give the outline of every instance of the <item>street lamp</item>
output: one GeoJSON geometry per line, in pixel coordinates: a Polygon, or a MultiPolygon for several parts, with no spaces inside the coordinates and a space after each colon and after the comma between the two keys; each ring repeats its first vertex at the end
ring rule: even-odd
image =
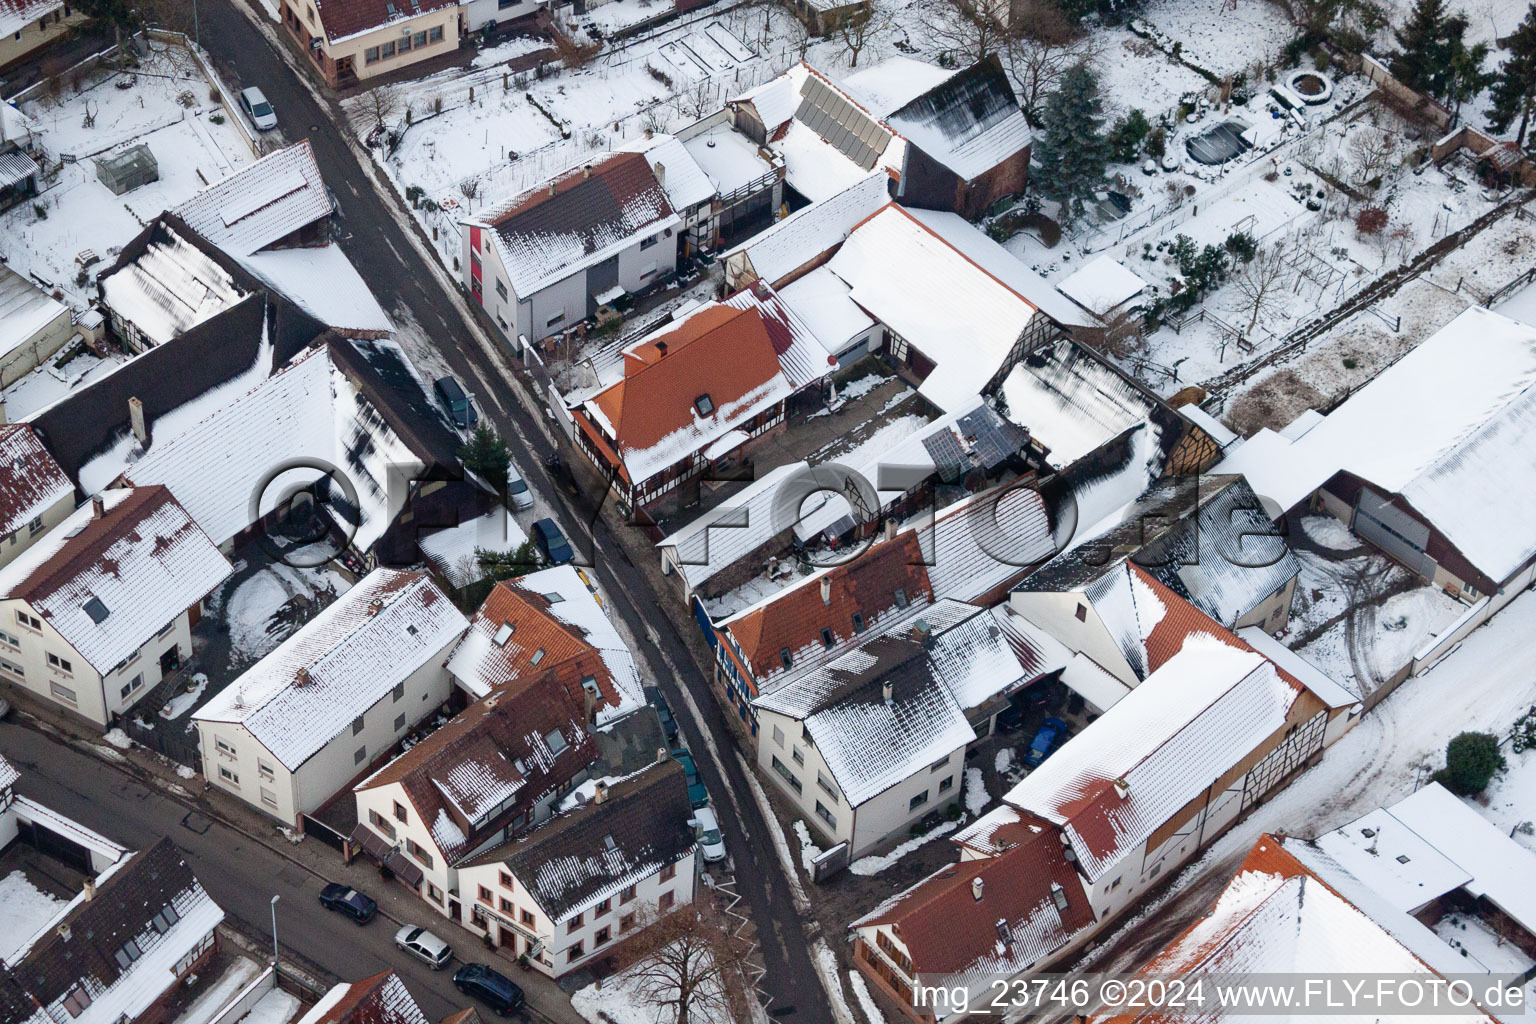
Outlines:
{"type": "Polygon", "coordinates": [[[281,895],[274,894],[270,902],[272,927],[274,958],[273,963],[274,973],[278,968],[279,957],[276,918],[276,907],[281,895]]]}

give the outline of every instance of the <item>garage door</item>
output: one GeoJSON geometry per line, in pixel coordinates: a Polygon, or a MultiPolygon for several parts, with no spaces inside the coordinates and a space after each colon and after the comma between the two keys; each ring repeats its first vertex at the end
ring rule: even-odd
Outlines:
{"type": "Polygon", "coordinates": [[[1362,488],[1356,512],[1354,530],[1360,536],[1409,568],[1429,578],[1433,578],[1436,564],[1425,552],[1430,532],[1428,527],[1389,504],[1384,497],[1369,488],[1362,488]]]}

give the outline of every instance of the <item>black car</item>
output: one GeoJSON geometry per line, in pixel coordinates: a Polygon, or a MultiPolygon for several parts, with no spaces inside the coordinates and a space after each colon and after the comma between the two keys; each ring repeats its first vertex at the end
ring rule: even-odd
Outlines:
{"type": "Polygon", "coordinates": [[[555,522],[549,518],[543,518],[534,522],[531,527],[532,538],[541,554],[554,565],[568,564],[574,560],[574,554],[563,533],[555,522]]]}
{"type": "Polygon", "coordinates": [[[667,702],[656,686],[645,686],[643,691],[647,701],[655,710],[660,721],[664,736],[669,744],[676,744],[679,732],[676,720],[667,702]]]}
{"type": "Polygon", "coordinates": [[[465,430],[474,429],[478,420],[478,415],[470,398],[456,379],[450,375],[435,380],[434,389],[440,402],[455,426],[465,430]]]}
{"type": "Polygon", "coordinates": [[[376,916],[377,908],[375,901],[359,891],[340,883],[330,883],[319,894],[320,903],[328,909],[342,913],[350,917],[359,925],[365,925],[376,916]]]}
{"type": "Polygon", "coordinates": [[[525,1001],[524,993],[518,985],[493,969],[477,963],[469,963],[460,968],[452,978],[458,990],[487,1004],[499,1015],[507,1016],[521,1009],[525,1001]]]}

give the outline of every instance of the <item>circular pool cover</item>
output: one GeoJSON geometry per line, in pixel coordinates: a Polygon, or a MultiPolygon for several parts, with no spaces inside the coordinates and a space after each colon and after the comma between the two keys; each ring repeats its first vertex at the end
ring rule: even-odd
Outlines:
{"type": "Polygon", "coordinates": [[[1190,157],[1199,163],[1207,165],[1221,165],[1252,148],[1251,144],[1241,137],[1250,126],[1241,120],[1234,118],[1216,125],[1200,135],[1187,139],[1185,145],[1190,157]]]}

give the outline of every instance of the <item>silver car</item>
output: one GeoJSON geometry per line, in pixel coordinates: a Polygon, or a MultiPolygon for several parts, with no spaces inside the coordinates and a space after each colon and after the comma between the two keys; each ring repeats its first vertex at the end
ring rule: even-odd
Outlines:
{"type": "Polygon", "coordinates": [[[405,925],[397,931],[394,940],[399,949],[421,960],[434,970],[439,970],[447,966],[453,957],[453,952],[445,941],[420,926],[405,925]]]}
{"type": "Polygon", "coordinates": [[[241,107],[251,120],[255,128],[263,131],[275,128],[278,123],[275,113],[270,103],[259,88],[250,87],[241,91],[238,98],[241,107]]]}

